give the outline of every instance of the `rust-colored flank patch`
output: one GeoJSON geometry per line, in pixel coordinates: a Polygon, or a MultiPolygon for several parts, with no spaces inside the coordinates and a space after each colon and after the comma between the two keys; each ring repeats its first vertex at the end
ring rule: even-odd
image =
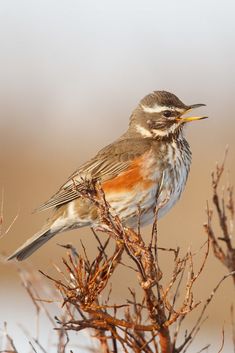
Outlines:
{"type": "Polygon", "coordinates": [[[102,187],[105,193],[121,192],[130,191],[131,191],[138,186],[141,189],[147,189],[153,185],[154,181],[146,178],[143,174],[142,171],[144,167],[143,164],[144,160],[144,156],[141,156],[134,160],[128,169],[119,175],[112,179],[107,181],[102,184],[102,187]]]}

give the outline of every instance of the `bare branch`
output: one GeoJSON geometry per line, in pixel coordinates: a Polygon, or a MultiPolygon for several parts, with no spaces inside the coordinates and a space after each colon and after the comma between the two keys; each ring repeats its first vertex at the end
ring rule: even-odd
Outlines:
{"type": "MultiPolygon", "coordinates": [[[[227,155],[227,151],[226,149],[224,161],[221,165],[216,164],[216,170],[212,174],[212,185],[213,195],[212,200],[217,218],[219,222],[220,228],[222,235],[216,236],[212,226],[212,218],[213,214],[212,210],[210,210],[207,204],[207,224],[204,225],[205,230],[209,237],[212,244],[213,251],[216,258],[225,266],[226,266],[229,272],[235,271],[235,248],[232,243],[232,235],[229,231],[234,229],[233,223],[234,219],[234,205],[233,192],[233,188],[229,183],[225,191],[225,196],[223,192],[221,196],[218,192],[218,187],[220,182],[221,182],[224,171],[226,157],[227,155]],[[229,222],[228,211],[230,214],[231,219],[229,222]]],[[[233,276],[234,286],[235,284],[235,276],[233,276]]]]}

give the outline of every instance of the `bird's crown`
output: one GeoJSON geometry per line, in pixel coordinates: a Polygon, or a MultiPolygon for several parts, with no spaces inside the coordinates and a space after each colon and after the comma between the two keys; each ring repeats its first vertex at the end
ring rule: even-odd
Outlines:
{"type": "Polygon", "coordinates": [[[172,110],[175,109],[183,112],[183,111],[187,110],[188,106],[187,106],[175,95],[169,92],[165,91],[155,91],[145,96],[140,102],[140,104],[144,110],[148,110],[149,108],[149,112],[154,112],[159,113],[163,111],[165,110],[163,109],[168,109],[172,110]]]}

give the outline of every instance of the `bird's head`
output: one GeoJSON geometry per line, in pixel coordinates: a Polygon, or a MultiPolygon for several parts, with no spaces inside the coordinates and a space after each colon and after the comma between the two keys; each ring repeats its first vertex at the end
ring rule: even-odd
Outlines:
{"type": "Polygon", "coordinates": [[[175,134],[182,130],[183,127],[186,123],[191,121],[205,119],[207,116],[198,116],[186,117],[183,115],[193,109],[206,105],[204,104],[199,104],[185,105],[178,97],[171,93],[164,91],[154,91],[154,92],[144,97],[140,102],[137,108],[134,112],[131,119],[131,125],[135,130],[138,133],[145,137],[149,137],[160,138],[175,134]]]}

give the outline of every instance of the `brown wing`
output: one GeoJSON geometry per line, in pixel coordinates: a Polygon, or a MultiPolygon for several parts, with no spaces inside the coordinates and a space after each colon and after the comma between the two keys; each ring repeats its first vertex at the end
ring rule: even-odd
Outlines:
{"type": "Polygon", "coordinates": [[[146,140],[140,139],[127,139],[123,140],[119,140],[101,150],[96,156],[86,163],[81,166],[76,172],[72,174],[68,180],[59,190],[54,196],[36,210],[40,211],[61,205],[79,197],[79,188],[84,189],[84,181],[98,180],[102,182],[112,179],[128,169],[132,161],[139,157],[148,150],[150,149],[151,143],[147,138],[146,140]]]}

